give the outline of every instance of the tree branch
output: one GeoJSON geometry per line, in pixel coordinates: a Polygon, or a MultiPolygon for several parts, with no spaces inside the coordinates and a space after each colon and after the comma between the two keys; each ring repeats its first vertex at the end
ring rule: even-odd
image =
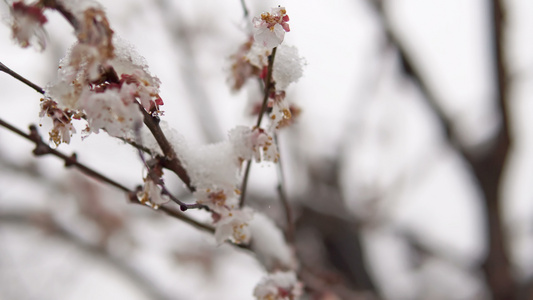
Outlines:
{"type": "MultiPolygon", "coordinates": [[[[97,180],[102,181],[127,193],[132,203],[137,204],[141,204],[137,199],[136,192],[115,181],[93,169],[77,161],[76,154],[68,156],[57,150],[53,149],[43,142],[41,137],[37,131],[37,129],[34,125],[30,126],[30,135],[24,132],[1,119],[0,120],[0,125],[20,136],[34,143],[36,147],[33,152],[37,156],[49,154],[57,157],[64,161],[66,167],[74,166],[84,174],[97,180]]],[[[201,223],[181,213],[177,212],[166,206],[160,206],[159,209],[167,214],[183,221],[198,228],[209,231],[214,232],[213,228],[207,225],[201,223]]],[[[192,209],[197,207],[188,207],[192,209]]]]}
{"type": "Polygon", "coordinates": [[[73,166],[77,168],[85,174],[96,179],[107,183],[125,192],[131,192],[128,188],[92,169],[78,162],[75,154],[68,156],[52,148],[42,141],[42,139],[37,130],[35,125],[30,125],[30,134],[27,134],[1,119],[0,120],[0,125],[26,139],[34,143],[37,147],[32,152],[37,156],[50,154],[62,159],[67,167],[73,166]]]}
{"type": "Polygon", "coordinates": [[[166,158],[162,162],[163,166],[168,169],[173,171],[182,181],[188,188],[191,192],[195,192],[195,187],[191,185],[190,177],[188,175],[172,146],[166,137],[159,125],[159,117],[154,117],[149,113],[139,104],[139,107],[144,117],[144,123],[148,128],[156,140],[166,158]]]}
{"type": "Polygon", "coordinates": [[[497,135],[495,143],[491,148],[489,153],[483,157],[470,157],[470,161],[485,197],[486,220],[488,228],[489,251],[483,266],[491,293],[494,300],[515,299],[517,295],[516,291],[517,285],[514,278],[506,247],[508,244],[506,238],[501,214],[502,192],[502,174],[507,161],[511,142],[509,129],[510,123],[509,113],[507,109],[508,98],[507,71],[505,64],[505,39],[503,2],[499,0],[489,0],[492,13],[492,51],[494,71],[496,81],[495,86],[497,90],[497,104],[502,122],[500,129],[497,135]]]}
{"type": "Polygon", "coordinates": [[[183,213],[172,208],[168,206],[161,206],[158,210],[162,211],[166,214],[177,219],[181,220],[186,223],[196,228],[200,229],[209,233],[214,234],[215,230],[212,226],[199,222],[191,218],[190,218],[183,213]]]}
{"type": "Polygon", "coordinates": [[[494,138],[494,142],[483,154],[471,153],[453,137],[453,122],[450,117],[445,114],[415,62],[414,56],[409,53],[401,41],[391,29],[389,22],[380,0],[373,0],[372,3],[382,24],[384,32],[389,42],[397,49],[404,67],[405,74],[417,85],[444,129],[446,137],[450,144],[470,167],[484,197],[485,213],[487,229],[488,251],[488,256],[483,264],[483,268],[491,294],[494,300],[514,299],[515,292],[515,285],[508,256],[500,209],[501,195],[501,181],[510,146],[509,123],[509,114],[505,104],[508,102],[507,71],[505,67],[504,50],[503,6],[501,0],[490,0],[488,3],[491,9],[492,31],[492,48],[497,94],[497,103],[502,121],[501,128],[494,138]]]}
{"type": "Polygon", "coordinates": [[[44,6],[53,9],[57,10],[71,25],[75,30],[78,30],[80,26],[78,21],[74,15],[64,7],[62,3],[55,0],[41,0],[44,6]]]}

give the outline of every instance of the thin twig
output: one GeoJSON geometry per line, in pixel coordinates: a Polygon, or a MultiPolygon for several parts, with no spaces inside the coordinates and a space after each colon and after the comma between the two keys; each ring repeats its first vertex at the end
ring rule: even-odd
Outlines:
{"type": "Polygon", "coordinates": [[[61,2],[62,1],[52,0],[41,0],[44,6],[53,9],[57,10],[71,25],[76,31],[78,30],[80,26],[78,21],[72,12],[69,11],[61,2]]]}
{"type": "MultiPolygon", "coordinates": [[[[263,116],[266,110],[269,96],[271,90],[273,86],[272,79],[273,68],[277,47],[274,47],[271,54],[268,58],[267,77],[265,82],[264,91],[264,96],[262,105],[261,109],[259,113],[258,119],[255,127],[258,128],[260,127],[263,116]]],[[[247,163],[241,187],[241,196],[239,206],[241,207],[244,205],[246,197],[247,185],[250,171],[252,162],[252,160],[248,160],[247,163]]]]}
{"type": "MultiPolygon", "coordinates": [[[[77,161],[76,156],[75,155],[69,156],[49,147],[46,143],[43,142],[37,131],[37,129],[34,125],[30,126],[30,135],[24,132],[1,119],[0,120],[0,125],[20,136],[36,144],[36,147],[33,153],[38,156],[50,154],[59,158],[65,162],[65,167],[73,166],[80,170],[83,173],[91,177],[104,182],[125,192],[132,198],[132,203],[141,204],[139,201],[133,201],[133,198],[135,198],[136,192],[113,180],[93,169],[77,161]]],[[[202,224],[195,220],[183,214],[177,214],[172,212],[173,210],[165,206],[162,206],[158,209],[168,214],[196,227],[204,229],[209,225],[202,224]]],[[[193,206],[188,208],[198,208],[193,206]]]]}
{"type": "Polygon", "coordinates": [[[180,200],[169,191],[164,184],[165,183],[160,183],[159,186],[161,187],[162,191],[163,194],[168,196],[171,200],[180,206],[180,211],[185,211],[189,209],[195,209],[204,208],[205,206],[203,205],[198,203],[188,204],[180,200]]]}
{"type": "MultiPolygon", "coordinates": [[[[285,181],[281,156],[278,159],[277,165],[278,177],[278,184],[277,189],[280,199],[285,211],[286,221],[286,237],[289,242],[294,242],[294,225],[292,219],[292,210],[288,201],[285,186],[285,181]]],[[[277,134],[274,133],[274,140],[277,146],[279,152],[279,143],[278,139],[277,134]]]]}
{"type": "Polygon", "coordinates": [[[121,140],[125,143],[130,145],[135,148],[141,151],[150,155],[155,155],[156,153],[147,147],[144,146],[131,140],[131,139],[120,137],[116,137],[116,138],[121,140]]]}
{"type": "Polygon", "coordinates": [[[1,71],[11,76],[25,84],[41,94],[45,93],[44,89],[25,78],[9,68],[7,66],[0,62],[0,71],[1,71]]]}
{"type": "Polygon", "coordinates": [[[241,187],[241,196],[239,204],[239,205],[241,208],[244,204],[247,192],[247,185],[251,167],[252,163],[252,160],[248,160],[246,163],[246,166],[241,187]]]}
{"type": "MultiPolygon", "coordinates": [[[[158,210],[162,211],[168,215],[181,220],[186,223],[198,229],[200,229],[212,234],[216,233],[215,232],[215,228],[211,226],[197,221],[187,216],[183,213],[167,206],[161,206],[158,210]]],[[[225,242],[233,246],[244,250],[253,251],[249,245],[232,243],[228,240],[225,242]]]]}
{"type": "MultiPolygon", "coordinates": [[[[167,195],[171,200],[180,206],[181,211],[186,211],[187,209],[202,208],[203,206],[197,203],[191,204],[184,203],[175,196],[167,189],[163,180],[161,177],[162,175],[160,160],[157,160],[157,163],[153,164],[149,164],[144,157],[142,149],[138,147],[138,153],[140,158],[148,172],[147,179],[152,181],[161,187],[161,194],[167,195]]],[[[137,129],[137,140],[142,143],[140,135],[137,129]]]]}
{"type": "Polygon", "coordinates": [[[263,116],[266,110],[267,105],[270,92],[273,86],[272,78],[273,72],[273,67],[277,49],[277,47],[274,47],[271,54],[268,58],[268,63],[267,76],[265,85],[264,96],[262,105],[256,125],[257,129],[258,128],[260,127],[263,116]]]}
{"type": "Polygon", "coordinates": [[[183,213],[174,209],[173,209],[168,206],[161,206],[158,210],[162,211],[168,215],[180,220],[197,228],[206,231],[206,232],[214,234],[215,230],[212,226],[199,222],[187,216],[183,213]]]}
{"type": "Polygon", "coordinates": [[[243,10],[244,18],[247,19],[249,15],[249,11],[246,5],[245,0],[241,0],[241,5],[243,10]]]}

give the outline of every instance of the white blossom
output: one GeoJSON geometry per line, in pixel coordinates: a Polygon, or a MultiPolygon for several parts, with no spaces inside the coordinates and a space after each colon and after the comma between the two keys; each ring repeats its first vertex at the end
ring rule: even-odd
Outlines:
{"type": "Polygon", "coordinates": [[[286,94],[283,90],[279,92],[272,93],[268,104],[272,109],[269,115],[270,119],[270,132],[280,128],[284,123],[292,118],[292,115],[288,101],[285,98],[286,94]]]}
{"type": "Polygon", "coordinates": [[[105,130],[109,135],[117,137],[122,137],[135,128],[141,126],[142,122],[142,115],[137,105],[134,104],[131,97],[128,93],[129,85],[123,85],[123,88],[111,88],[107,89],[103,92],[95,92],[85,88],[80,98],[77,108],[85,112],[90,132],[98,133],[100,129],[105,130]]]}
{"type": "Polygon", "coordinates": [[[204,189],[197,189],[194,194],[194,195],[198,203],[208,206],[211,211],[221,215],[229,214],[228,213],[233,210],[238,209],[239,203],[238,195],[240,195],[240,191],[236,189],[231,190],[222,188],[214,190],[210,188],[204,189]]]}
{"type": "Polygon", "coordinates": [[[284,38],[285,32],[289,32],[290,28],[288,23],[289,18],[284,7],[271,8],[271,13],[266,12],[262,13],[260,17],[253,17],[254,33],[254,40],[259,44],[267,49],[271,49],[280,45],[284,38]]]}
{"type": "Polygon", "coordinates": [[[294,272],[275,272],[262,279],[260,283],[254,288],[254,296],[259,300],[297,300],[302,294],[302,284],[298,281],[294,272]]]}
{"type": "Polygon", "coordinates": [[[229,138],[237,155],[244,160],[248,160],[253,158],[257,161],[268,161],[277,162],[279,158],[279,153],[272,137],[265,130],[258,128],[252,129],[242,126],[238,126],[230,131],[229,138]]]}
{"type": "Polygon", "coordinates": [[[61,122],[57,120],[54,120],[54,126],[50,133],[50,139],[56,143],[57,146],[61,142],[66,143],[66,144],[70,143],[70,139],[73,134],[76,133],[76,129],[74,127],[70,122],[66,123],[61,122]]]}
{"type": "Polygon", "coordinates": [[[161,195],[162,190],[155,182],[147,178],[144,185],[143,190],[137,193],[137,197],[140,202],[144,204],[150,204],[153,206],[157,206],[165,203],[169,201],[168,195],[161,195]]]}
{"type": "Polygon", "coordinates": [[[238,209],[230,211],[226,214],[221,215],[219,220],[215,224],[215,237],[217,244],[221,244],[228,239],[235,243],[240,244],[246,244],[250,241],[251,235],[249,224],[253,217],[253,210],[247,206],[242,209],[238,209]]]}

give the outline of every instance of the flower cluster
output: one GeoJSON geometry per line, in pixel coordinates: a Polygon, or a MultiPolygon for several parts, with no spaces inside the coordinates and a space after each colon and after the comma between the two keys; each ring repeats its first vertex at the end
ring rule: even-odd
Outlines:
{"type": "MultiPolygon", "coordinates": [[[[83,132],[89,134],[105,130],[109,135],[135,141],[153,153],[155,158],[146,162],[147,170],[143,187],[138,188],[136,196],[141,203],[157,208],[171,199],[179,203],[167,190],[163,181],[163,160],[177,162],[186,172],[187,179],[183,180],[194,193],[197,203],[207,207],[213,220],[216,242],[220,244],[228,240],[238,244],[250,244],[252,234],[256,235],[252,248],[269,271],[295,269],[297,265],[292,248],[287,243],[283,234],[273,221],[241,203],[241,178],[244,161],[279,162],[279,154],[273,135],[281,128],[291,124],[299,109],[287,101],[285,92],[288,86],[301,78],[304,62],[295,47],[281,45],[286,32],[290,32],[289,17],[284,7],[278,7],[253,19],[253,34],[233,57],[232,76],[232,89],[239,90],[252,78],[263,80],[264,100],[259,113],[269,114],[270,126],[260,127],[260,118],[256,127],[238,126],[229,132],[227,141],[201,146],[190,146],[177,134],[163,133],[168,147],[160,144],[160,137],[154,142],[155,133],[145,140],[143,121],[153,121],[146,115],[161,116],[160,106],[164,104],[159,94],[160,79],[151,75],[145,62],[126,42],[116,37],[102,8],[92,1],[76,0],[54,0],[28,5],[21,1],[14,2],[11,8],[12,19],[10,23],[14,38],[23,48],[33,44],[41,49],[45,47],[43,26],[47,20],[42,11],[46,8],[58,10],[75,29],[77,40],[60,63],[57,79],[47,85],[41,104],[40,117],[50,117],[53,123],[49,139],[57,146],[62,143],[68,143],[75,130],[72,120],[85,120],[87,125],[83,132]]],[[[263,300],[294,300],[300,296],[302,287],[294,272],[275,272],[264,278],[254,290],[254,297],[263,300]]],[[[163,121],[157,125],[163,131],[163,121]]]]}
{"type": "Polygon", "coordinates": [[[51,140],[57,145],[62,142],[69,143],[71,134],[76,131],[71,123],[73,115],[75,119],[83,118],[88,122],[84,133],[98,132],[101,128],[113,136],[122,137],[139,128],[142,121],[142,113],[139,109],[139,105],[153,116],[162,114],[158,107],[164,104],[159,95],[159,80],[150,74],[146,65],[140,56],[126,43],[115,37],[102,7],[93,1],[75,0],[57,0],[53,1],[40,1],[33,4],[26,4],[22,1],[14,2],[11,7],[11,18],[10,22],[13,38],[23,47],[33,45],[42,50],[45,46],[45,33],[43,27],[47,20],[43,13],[46,8],[57,10],[69,21],[75,30],[77,39],[60,65],[57,80],[46,87],[46,98],[41,107],[41,116],[49,116],[53,122],[53,128],[50,133],[51,140]]]}
{"type": "MultiPolygon", "coordinates": [[[[271,123],[269,130],[271,132],[293,123],[293,118],[301,111],[297,106],[288,102],[285,97],[285,91],[291,83],[298,81],[302,77],[305,60],[300,57],[296,47],[282,45],[284,33],[289,31],[288,16],[284,7],[272,8],[271,13],[262,13],[260,17],[254,17],[253,22],[254,26],[253,41],[249,40],[241,46],[238,52],[231,57],[232,61],[230,83],[234,91],[241,89],[250,78],[259,78],[266,84],[269,61],[268,57],[273,53],[273,47],[277,48],[274,64],[272,70],[272,76],[270,83],[274,86],[269,96],[268,104],[271,123]]],[[[254,108],[253,113],[259,113],[262,105],[258,103],[254,108]]]]}
{"type": "Polygon", "coordinates": [[[89,6],[84,10],[73,13],[76,18],[78,42],[72,47],[65,58],[61,61],[57,80],[46,87],[46,95],[47,99],[54,99],[61,108],[73,111],[84,118],[87,122],[85,133],[98,133],[101,129],[106,131],[110,136],[125,137],[129,132],[137,130],[142,124],[143,117],[140,107],[152,114],[162,114],[158,107],[164,103],[159,95],[159,80],[150,74],[146,65],[141,57],[124,41],[115,37],[102,10],[97,6],[89,6]]]}

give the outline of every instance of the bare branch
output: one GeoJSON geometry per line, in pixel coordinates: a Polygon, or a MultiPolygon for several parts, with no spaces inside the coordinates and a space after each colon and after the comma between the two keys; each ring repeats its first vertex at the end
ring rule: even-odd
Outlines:
{"type": "MultiPolygon", "coordinates": [[[[130,189],[78,161],[75,154],[70,156],[64,154],[57,150],[53,149],[43,142],[41,137],[37,131],[37,129],[34,125],[30,126],[30,135],[24,132],[1,119],[0,120],[0,125],[26,139],[34,143],[36,147],[33,152],[37,156],[49,154],[62,159],[67,167],[73,166],[80,170],[84,174],[98,180],[102,181],[127,193],[132,203],[137,204],[142,204],[137,201],[136,193],[138,192],[130,189]]],[[[169,215],[177,218],[196,227],[205,229],[206,225],[200,223],[185,215],[173,213],[171,209],[162,205],[159,209],[169,215]]],[[[188,208],[200,208],[195,205],[188,205],[188,208]]]]}
{"type": "Polygon", "coordinates": [[[130,145],[135,148],[145,153],[150,155],[154,156],[158,153],[155,153],[150,149],[149,148],[137,143],[134,141],[130,139],[121,137],[116,137],[116,138],[121,140],[125,143],[130,145]]]}
{"type": "Polygon", "coordinates": [[[148,128],[156,140],[162,151],[165,156],[165,160],[162,161],[164,167],[168,169],[173,171],[183,182],[187,186],[191,192],[195,192],[195,187],[191,185],[191,181],[187,173],[172,146],[166,137],[159,125],[159,118],[153,116],[149,113],[139,104],[139,107],[144,117],[144,123],[148,128]]]}
{"type": "Polygon", "coordinates": [[[160,194],[166,195],[174,202],[179,205],[181,210],[185,211],[188,209],[200,208],[204,208],[204,206],[198,203],[190,204],[185,203],[180,200],[169,191],[166,187],[163,179],[162,178],[163,173],[161,161],[164,161],[158,157],[147,162],[144,157],[143,152],[141,148],[139,148],[138,151],[139,156],[148,172],[147,179],[150,180],[160,186],[162,190],[160,194]]]}
{"type": "Polygon", "coordinates": [[[246,4],[245,0],[241,0],[241,5],[243,10],[244,18],[247,19],[249,15],[249,11],[246,4]]]}
{"type": "Polygon", "coordinates": [[[174,209],[173,209],[168,206],[162,206],[157,209],[164,212],[164,213],[177,219],[179,219],[186,223],[191,225],[196,228],[200,229],[209,233],[214,234],[215,230],[212,226],[199,222],[191,218],[190,218],[183,213],[174,209]]]}
{"type": "Polygon", "coordinates": [[[181,211],[185,211],[189,209],[205,208],[207,207],[203,205],[198,203],[189,204],[181,201],[168,190],[164,184],[159,184],[162,189],[162,194],[166,195],[174,202],[180,206],[181,211]]]}
{"type": "Polygon", "coordinates": [[[9,68],[2,63],[0,61],[0,71],[5,73],[11,76],[25,84],[41,94],[45,93],[44,89],[25,78],[9,68]]]}

